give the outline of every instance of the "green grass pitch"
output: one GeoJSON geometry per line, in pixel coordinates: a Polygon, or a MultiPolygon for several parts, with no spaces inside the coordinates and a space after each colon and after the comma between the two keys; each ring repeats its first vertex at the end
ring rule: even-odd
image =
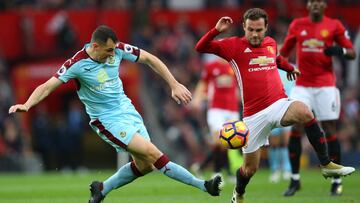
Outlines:
{"type": "MultiPolygon", "coordinates": [[[[106,171],[97,171],[86,174],[68,174],[52,173],[37,175],[13,174],[0,174],[0,203],[83,203],[88,201],[89,195],[88,185],[93,179],[102,180],[111,175],[112,172],[106,171]]],[[[329,190],[330,180],[325,180],[320,174],[320,170],[312,169],[314,170],[303,170],[301,174],[302,178],[302,189],[293,197],[283,197],[282,193],[289,183],[283,181],[277,184],[272,184],[268,182],[269,170],[261,170],[257,173],[248,186],[246,196],[246,203],[360,203],[360,174],[357,170],[353,175],[343,178],[344,188],[344,194],[340,197],[329,197],[329,190]]],[[[158,173],[153,173],[136,180],[132,183],[120,189],[111,192],[105,200],[104,203],[193,203],[213,203],[218,202],[225,203],[229,203],[234,185],[231,183],[226,183],[220,197],[211,197],[206,193],[185,185],[181,184],[158,173]]]]}

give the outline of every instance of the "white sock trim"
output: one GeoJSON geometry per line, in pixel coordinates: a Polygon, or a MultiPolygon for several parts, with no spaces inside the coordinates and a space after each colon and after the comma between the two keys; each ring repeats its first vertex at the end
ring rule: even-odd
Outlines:
{"type": "Polygon", "coordinates": [[[300,174],[292,174],[291,177],[291,179],[296,180],[300,180],[300,174]]]}
{"type": "Polygon", "coordinates": [[[333,178],[331,182],[334,183],[342,184],[340,183],[342,183],[342,179],[340,178],[333,178]]]}

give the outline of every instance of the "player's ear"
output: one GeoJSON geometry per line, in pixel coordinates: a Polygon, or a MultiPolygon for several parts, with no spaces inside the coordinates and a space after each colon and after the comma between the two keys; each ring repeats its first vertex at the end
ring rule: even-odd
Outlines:
{"type": "Polygon", "coordinates": [[[245,30],[245,26],[246,28],[245,23],[244,21],[242,24],[244,32],[245,30]]]}

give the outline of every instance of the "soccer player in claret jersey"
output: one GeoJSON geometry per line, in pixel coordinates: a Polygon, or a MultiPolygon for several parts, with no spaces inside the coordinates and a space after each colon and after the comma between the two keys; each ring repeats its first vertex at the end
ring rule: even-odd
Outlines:
{"type": "Polygon", "coordinates": [[[287,71],[289,79],[293,80],[301,73],[292,66],[281,56],[277,54],[277,46],[275,40],[270,37],[265,37],[268,23],[268,14],[263,10],[258,8],[254,8],[246,11],[243,18],[243,26],[245,33],[245,37],[235,37],[225,38],[221,40],[213,40],[218,34],[227,30],[234,21],[229,17],[224,17],[220,18],[215,27],[202,37],[196,46],[196,50],[200,52],[217,54],[227,60],[232,66],[237,78],[243,98],[244,108],[244,121],[248,126],[250,133],[247,147],[243,148],[244,158],[244,163],[237,171],[237,181],[231,201],[233,203],[243,202],[245,190],[246,186],[259,167],[260,157],[260,147],[264,145],[268,144],[268,137],[272,128],[292,125],[297,124],[304,126],[308,139],[315,150],[321,165],[321,171],[324,177],[342,176],[350,174],[356,170],[352,167],[345,167],[331,162],[328,156],[326,144],[320,141],[324,136],[313,114],[305,104],[299,101],[288,99],[284,91],[277,68],[287,71]]]}
{"type": "MultiPolygon", "coordinates": [[[[280,50],[280,55],[287,57],[296,45],[297,63],[301,74],[296,81],[296,85],[291,91],[290,98],[302,101],[312,110],[320,122],[327,138],[320,140],[327,143],[329,156],[335,163],[340,164],[341,160],[340,145],[336,135],[336,121],[339,117],[340,109],[340,98],[339,91],[336,87],[335,76],[332,65],[332,56],[336,55],[351,59],[355,59],[355,52],[347,32],[339,20],[333,19],[325,16],[324,11],[326,7],[326,0],[307,0],[307,7],[309,11],[309,16],[296,19],[291,23],[283,46],[280,50]],[[335,41],[338,45],[333,45],[335,41]]],[[[289,142],[289,150],[292,169],[292,176],[289,188],[285,191],[284,196],[290,196],[294,195],[296,191],[300,189],[300,181],[299,166],[301,151],[301,132],[298,127],[294,127],[291,134],[289,142]]],[[[341,177],[335,176],[332,181],[330,195],[340,195],[342,191],[341,177]]]]}
{"type": "Polygon", "coordinates": [[[97,134],[105,141],[111,145],[118,151],[127,151],[132,155],[133,161],[124,165],[112,176],[103,182],[95,181],[90,185],[91,196],[88,203],[100,203],[109,192],[125,185],[150,172],[155,168],[165,175],[180,182],[193,186],[214,196],[218,196],[220,191],[221,176],[215,176],[212,180],[205,181],[197,178],[184,168],[170,161],[151,141],[141,116],[135,109],[129,98],[124,94],[122,83],[119,77],[120,61],[125,60],[147,64],[167,82],[171,89],[173,99],[179,104],[188,104],[191,99],[191,93],[173,77],[166,65],[153,55],[137,47],[119,42],[112,29],[106,26],[99,26],[92,34],[91,42],[78,52],[70,59],[66,61],[53,77],[43,84],[37,87],[25,103],[11,106],[9,110],[9,114],[17,112],[26,112],[32,107],[41,101],[62,84],[74,78],[78,86],[77,94],[84,104],[87,112],[91,119],[90,125],[97,134]]]}
{"type": "Polygon", "coordinates": [[[205,60],[210,61],[205,63],[204,69],[202,71],[201,78],[196,87],[192,103],[191,104],[194,109],[201,109],[201,105],[205,99],[208,101],[207,122],[212,140],[210,140],[211,146],[210,152],[205,159],[200,165],[198,170],[202,171],[207,165],[209,163],[213,160],[215,173],[220,173],[222,168],[226,170],[229,176],[231,175],[227,151],[221,144],[219,140],[219,131],[224,123],[232,119],[239,119],[239,102],[238,90],[235,76],[231,67],[227,61],[214,55],[205,55],[205,60]]]}

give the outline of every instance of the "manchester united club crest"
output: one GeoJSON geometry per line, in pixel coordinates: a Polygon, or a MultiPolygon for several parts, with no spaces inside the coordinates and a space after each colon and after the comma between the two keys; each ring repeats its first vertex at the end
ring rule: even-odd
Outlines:
{"type": "Polygon", "coordinates": [[[271,46],[267,46],[267,49],[271,54],[275,54],[275,51],[273,47],[271,46]]]}
{"type": "Polygon", "coordinates": [[[329,31],[327,29],[323,29],[320,31],[320,35],[324,38],[328,37],[329,35],[329,31]]]}

